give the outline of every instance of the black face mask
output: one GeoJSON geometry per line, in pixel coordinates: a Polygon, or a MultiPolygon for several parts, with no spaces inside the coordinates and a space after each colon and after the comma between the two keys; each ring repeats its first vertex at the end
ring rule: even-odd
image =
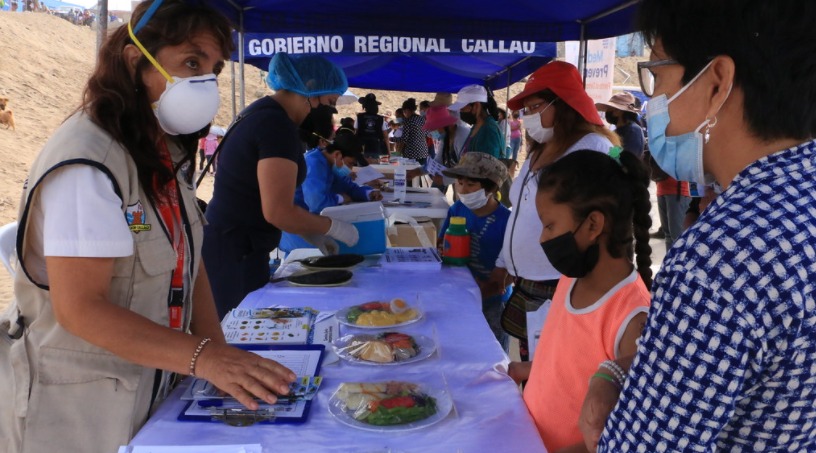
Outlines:
{"type": "MultiPolygon", "coordinates": [[[[574,237],[574,232],[568,232],[540,244],[549,261],[557,271],[566,276],[572,278],[581,278],[585,276],[595,268],[599,258],[599,244],[597,243],[589,246],[585,251],[581,252],[574,237]]],[[[580,228],[580,224],[576,231],[580,228]]]]}
{"type": "Polygon", "coordinates": [[[315,107],[312,107],[309,113],[299,127],[301,140],[308,143],[313,133],[321,137],[330,137],[333,130],[333,114],[338,111],[333,107],[325,104],[319,104],[315,107]]]}
{"type": "Polygon", "coordinates": [[[472,126],[476,123],[477,118],[475,114],[471,112],[461,112],[460,110],[460,119],[466,123],[472,126]]]}
{"type": "Polygon", "coordinates": [[[606,111],[608,112],[605,112],[605,118],[606,122],[613,125],[617,125],[617,124],[618,119],[616,113],[611,111],[606,111]]]}

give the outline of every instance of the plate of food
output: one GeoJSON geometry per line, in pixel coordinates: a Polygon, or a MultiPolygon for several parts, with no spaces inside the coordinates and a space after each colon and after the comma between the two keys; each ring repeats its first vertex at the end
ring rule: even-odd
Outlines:
{"type": "Polygon", "coordinates": [[[386,382],[362,383],[349,382],[341,384],[329,400],[329,413],[341,423],[362,430],[381,432],[394,431],[408,431],[426,428],[446,418],[454,405],[447,391],[411,382],[390,381],[386,382]]]}
{"type": "Polygon", "coordinates": [[[339,255],[320,256],[316,256],[302,259],[298,261],[306,268],[319,269],[349,269],[364,261],[365,259],[364,255],[354,254],[337,254],[339,255]]]}
{"type": "Polygon", "coordinates": [[[422,313],[416,308],[409,306],[405,300],[396,298],[388,302],[374,301],[338,310],[335,315],[339,322],[351,327],[374,329],[378,329],[408,325],[417,321],[422,318],[422,313]]]}
{"type": "Polygon", "coordinates": [[[350,271],[344,270],[327,270],[325,271],[321,271],[303,274],[294,275],[284,278],[290,283],[297,286],[339,286],[348,283],[354,274],[350,271]]]}
{"type": "Polygon", "coordinates": [[[435,342],[430,338],[420,335],[413,336],[398,332],[385,332],[378,334],[357,334],[347,335],[337,339],[333,343],[334,352],[342,359],[354,364],[373,365],[398,365],[411,363],[423,360],[431,356],[436,349],[435,342]]]}

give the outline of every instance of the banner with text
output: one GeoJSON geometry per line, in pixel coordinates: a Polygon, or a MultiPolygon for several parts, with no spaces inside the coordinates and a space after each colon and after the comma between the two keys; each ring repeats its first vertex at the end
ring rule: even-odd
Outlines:
{"type": "MultiPolygon", "coordinates": [[[[552,56],[554,44],[529,41],[448,37],[431,36],[419,37],[371,35],[321,35],[303,34],[299,35],[267,33],[246,33],[245,38],[245,55],[247,59],[256,58],[268,58],[279,52],[292,54],[357,55],[407,54],[450,55],[497,54],[528,56],[552,56]]],[[[237,48],[237,34],[234,34],[234,39],[237,48]]]]}
{"type": "MultiPolygon", "coordinates": [[[[595,102],[605,102],[611,99],[615,67],[616,37],[598,40],[587,41],[586,78],[585,90],[595,102]]],[[[565,60],[578,67],[579,43],[575,41],[565,42],[565,60]]]]}

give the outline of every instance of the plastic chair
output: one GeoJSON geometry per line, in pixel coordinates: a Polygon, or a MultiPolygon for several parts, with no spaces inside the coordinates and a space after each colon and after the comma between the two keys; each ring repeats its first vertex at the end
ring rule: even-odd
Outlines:
{"type": "Polygon", "coordinates": [[[6,268],[11,276],[15,277],[15,271],[12,265],[12,258],[14,257],[16,248],[16,239],[18,224],[16,221],[0,227],[0,260],[6,268]]]}

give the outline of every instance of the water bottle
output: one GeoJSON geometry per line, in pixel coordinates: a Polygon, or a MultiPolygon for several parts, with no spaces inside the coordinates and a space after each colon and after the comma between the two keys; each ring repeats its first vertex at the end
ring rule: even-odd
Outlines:
{"type": "Polygon", "coordinates": [[[394,171],[394,201],[405,202],[406,194],[407,174],[405,166],[401,165],[397,165],[394,171]]]}
{"type": "Polygon", "coordinates": [[[455,265],[466,265],[470,259],[470,234],[466,227],[466,218],[455,216],[450,218],[450,222],[443,239],[443,246],[442,259],[444,263],[455,265]]]}

